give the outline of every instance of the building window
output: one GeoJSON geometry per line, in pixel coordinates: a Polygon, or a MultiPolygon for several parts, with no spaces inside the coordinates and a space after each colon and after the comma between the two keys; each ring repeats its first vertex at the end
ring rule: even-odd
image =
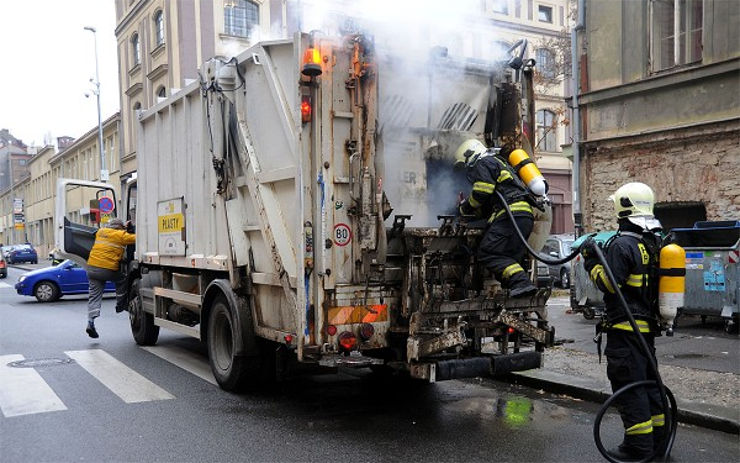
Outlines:
{"type": "Polygon", "coordinates": [[[226,0],[224,4],[224,12],[225,34],[240,37],[249,37],[254,29],[259,23],[259,5],[254,2],[246,0],[226,0]]]}
{"type": "Polygon", "coordinates": [[[138,33],[134,33],[131,39],[132,50],[133,62],[134,66],[140,64],[140,48],[139,37],[138,33]]]}
{"type": "Polygon", "coordinates": [[[555,152],[557,149],[557,137],[555,124],[556,118],[554,112],[547,110],[541,110],[536,113],[537,135],[537,139],[536,146],[539,151],[555,152]]]}
{"type": "Polygon", "coordinates": [[[651,63],[653,71],[658,71],[677,66],[701,61],[702,55],[703,1],[699,0],[652,0],[651,42],[651,63]]]}
{"type": "Polygon", "coordinates": [[[156,40],[155,46],[163,45],[165,40],[164,33],[164,19],[162,10],[158,10],[154,16],[154,22],[155,42],[156,40]]]}
{"type": "Polygon", "coordinates": [[[553,52],[546,48],[540,48],[536,50],[536,67],[541,75],[543,77],[547,79],[554,79],[556,74],[555,69],[555,58],[553,52]]]}
{"type": "Polygon", "coordinates": [[[552,14],[553,10],[551,6],[538,5],[538,20],[541,22],[552,23],[553,19],[552,14]]]}
{"type": "Polygon", "coordinates": [[[157,91],[157,98],[166,98],[166,90],[164,86],[160,86],[157,91]]]}
{"type": "Polygon", "coordinates": [[[508,15],[508,0],[493,0],[492,11],[499,14],[508,15]]]}

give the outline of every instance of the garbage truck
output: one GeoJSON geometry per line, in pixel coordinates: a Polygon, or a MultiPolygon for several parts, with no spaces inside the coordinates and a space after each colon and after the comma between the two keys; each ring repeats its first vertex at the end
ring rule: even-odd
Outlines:
{"type": "MultiPolygon", "coordinates": [[[[61,178],[57,186],[57,246],[67,255],[84,265],[96,228],[115,216],[134,221],[137,240],[128,265],[130,325],[134,339],[140,346],[156,344],[161,327],[199,339],[207,345],[209,362],[218,384],[227,391],[274,379],[296,362],[331,368],[371,368],[377,372],[397,371],[427,381],[500,374],[542,366],[542,351],[553,343],[554,329],[548,325],[546,305],[551,289],[541,287],[534,295],[514,299],[477,260],[476,249],[485,227],[454,216],[459,192],[471,187],[452,168],[452,155],[461,141],[477,137],[491,146],[523,147],[532,157],[534,117],[533,60],[523,59],[527,41],[520,41],[504,61],[459,60],[440,47],[425,56],[401,60],[377,51],[372,40],[358,33],[339,36],[299,33],[292,38],[258,43],[235,57],[210,59],[201,67],[199,79],[138,115],[138,172],[124,187],[123,199],[116,198],[112,185],[61,178]]],[[[548,201],[540,200],[530,243],[540,250],[551,226],[548,201]]],[[[536,266],[529,262],[530,277],[536,282],[536,266]]]]}

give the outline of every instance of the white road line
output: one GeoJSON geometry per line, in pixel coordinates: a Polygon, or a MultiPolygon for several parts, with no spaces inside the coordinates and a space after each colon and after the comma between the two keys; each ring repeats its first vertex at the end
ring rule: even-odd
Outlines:
{"type": "Polygon", "coordinates": [[[13,286],[9,284],[2,282],[0,282],[0,289],[7,288],[12,288],[13,286]]]}
{"type": "Polygon", "coordinates": [[[216,381],[209,366],[208,361],[184,349],[170,346],[149,346],[141,348],[200,378],[212,384],[217,385],[216,381]]]}
{"type": "Polygon", "coordinates": [[[8,363],[24,359],[23,355],[13,354],[0,356],[0,407],[4,416],[8,417],[64,410],[68,409],[36,370],[32,368],[15,368],[8,366],[8,363]]]}
{"type": "Polygon", "coordinates": [[[133,403],[160,400],[174,399],[173,395],[153,383],[104,351],[99,349],[71,351],[65,352],[68,356],[75,360],[78,364],[126,403],[133,403]]]}

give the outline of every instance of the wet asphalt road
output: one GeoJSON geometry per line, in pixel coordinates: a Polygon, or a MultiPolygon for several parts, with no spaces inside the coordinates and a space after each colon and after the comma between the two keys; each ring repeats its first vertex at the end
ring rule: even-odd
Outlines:
{"type": "MultiPolygon", "coordinates": [[[[0,355],[21,354],[27,359],[64,358],[66,351],[101,349],[175,397],[171,399],[127,404],[76,363],[35,368],[66,406],[66,410],[0,418],[0,462],[35,461],[447,461],[578,462],[601,461],[590,436],[596,405],[489,380],[449,381],[433,385],[379,380],[364,370],[344,374],[296,376],[267,393],[240,395],[227,393],[187,371],[136,346],[129,333],[127,317],[113,314],[113,299],[104,300],[104,314],[97,324],[102,337],[95,342],[84,335],[85,298],[67,298],[52,304],[38,304],[34,299],[14,295],[14,290],[0,286],[0,355]]],[[[740,447],[737,436],[681,425],[673,461],[710,462],[736,462],[740,447]]],[[[159,345],[183,349],[200,362],[206,362],[200,342],[163,331],[159,345]]],[[[611,414],[605,432],[615,445],[622,424],[611,414]]],[[[20,273],[12,268],[10,278],[0,282],[13,283],[20,273]]]]}

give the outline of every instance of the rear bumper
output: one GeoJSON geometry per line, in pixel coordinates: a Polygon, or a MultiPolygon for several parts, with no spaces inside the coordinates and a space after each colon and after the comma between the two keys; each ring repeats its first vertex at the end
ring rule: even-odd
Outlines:
{"type": "Polygon", "coordinates": [[[431,382],[474,377],[500,377],[512,372],[540,368],[542,365],[543,353],[534,351],[502,355],[478,357],[465,359],[443,360],[432,363],[414,364],[409,367],[411,376],[431,382]]]}

